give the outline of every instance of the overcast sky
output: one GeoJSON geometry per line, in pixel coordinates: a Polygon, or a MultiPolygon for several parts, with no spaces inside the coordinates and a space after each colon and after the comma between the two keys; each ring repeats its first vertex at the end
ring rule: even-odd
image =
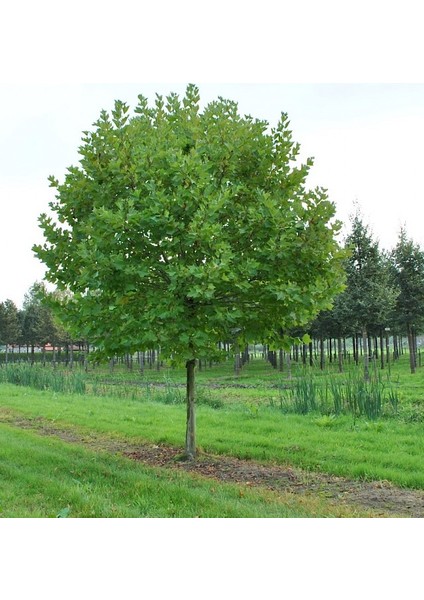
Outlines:
{"type": "MultiPolygon", "coordinates": [[[[203,104],[221,95],[237,101],[241,113],[268,120],[271,126],[276,124],[282,111],[288,112],[294,139],[300,143],[302,157],[313,156],[315,160],[308,182],[311,187],[318,185],[328,189],[329,198],[336,204],[338,217],[347,224],[357,201],[366,221],[383,247],[388,249],[395,245],[400,226],[405,225],[411,237],[424,247],[422,166],[424,131],[424,84],[239,84],[216,84],[204,83],[199,85],[203,104]]],[[[37,221],[39,214],[48,209],[48,202],[54,199],[46,178],[52,174],[62,181],[67,167],[78,162],[78,148],[83,130],[90,129],[102,109],[111,110],[115,99],[120,99],[135,107],[139,92],[153,99],[156,92],[166,94],[173,90],[183,95],[187,81],[177,84],[43,84],[5,84],[0,86],[0,194],[2,209],[0,236],[2,243],[2,258],[0,262],[0,300],[10,298],[19,305],[31,284],[43,278],[44,268],[30,250],[33,244],[43,240],[37,221]]]]}

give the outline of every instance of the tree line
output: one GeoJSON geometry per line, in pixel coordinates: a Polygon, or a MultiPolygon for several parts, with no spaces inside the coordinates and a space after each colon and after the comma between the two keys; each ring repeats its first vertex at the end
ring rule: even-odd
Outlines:
{"type": "MultiPolygon", "coordinates": [[[[8,299],[0,303],[0,346],[4,346],[4,362],[8,362],[11,352],[21,352],[22,350],[28,354],[31,362],[35,362],[35,350],[42,349],[45,358],[45,347],[50,344],[53,348],[53,356],[59,347],[66,347],[66,351],[72,356],[74,345],[69,334],[61,324],[45,301],[47,293],[44,283],[35,282],[24,296],[22,309],[18,309],[16,305],[12,300],[8,299]]],[[[81,346],[82,344],[79,340],[76,345],[81,346]]]]}
{"type": "MultiPolygon", "coordinates": [[[[402,340],[406,337],[409,353],[410,369],[413,374],[417,367],[417,336],[424,331],[424,254],[419,245],[409,238],[405,229],[401,229],[396,246],[389,252],[381,251],[369,228],[358,213],[351,219],[351,231],[344,242],[347,255],[344,266],[345,274],[345,290],[334,299],[333,309],[320,312],[316,319],[306,328],[291,331],[292,336],[300,338],[306,333],[310,335],[310,342],[299,347],[294,347],[291,354],[279,349],[267,349],[266,356],[273,366],[282,370],[284,364],[292,358],[324,367],[327,362],[338,361],[339,371],[343,370],[344,361],[352,358],[357,365],[363,359],[365,379],[369,377],[369,360],[377,358],[383,369],[391,357],[397,359],[404,348],[402,340]],[[388,347],[390,338],[393,348],[388,347]]],[[[35,283],[25,296],[21,311],[9,298],[0,304],[0,344],[5,346],[4,361],[8,361],[8,348],[17,346],[30,354],[33,361],[35,348],[44,348],[48,344],[53,346],[53,355],[57,352],[57,347],[64,348],[66,361],[72,363],[75,344],[82,350],[88,347],[82,340],[72,341],[70,335],[53,314],[45,300],[46,290],[43,283],[35,283]]],[[[239,351],[236,345],[231,345],[230,341],[222,344],[223,349],[235,352],[235,369],[236,373],[248,360],[248,350],[239,351]]],[[[154,351],[147,353],[138,353],[137,358],[142,369],[145,364],[160,366],[159,353],[154,351]]],[[[132,358],[126,358],[127,365],[132,365],[132,358]]]]}
{"type": "Polygon", "coordinates": [[[424,320],[424,253],[418,244],[409,238],[405,228],[401,228],[396,245],[391,251],[382,251],[369,228],[364,222],[358,211],[351,219],[351,230],[345,241],[347,255],[344,266],[345,274],[345,290],[334,298],[333,309],[320,312],[309,328],[311,338],[318,341],[320,346],[320,363],[323,368],[324,354],[324,342],[329,341],[331,358],[333,350],[339,361],[339,369],[343,370],[343,360],[346,356],[346,340],[349,340],[354,360],[358,364],[360,354],[363,358],[365,380],[369,377],[369,358],[379,358],[382,368],[389,357],[389,338],[393,341],[393,357],[397,358],[402,349],[402,338],[407,337],[411,373],[415,372],[417,365],[417,336],[423,332],[424,320]]]}

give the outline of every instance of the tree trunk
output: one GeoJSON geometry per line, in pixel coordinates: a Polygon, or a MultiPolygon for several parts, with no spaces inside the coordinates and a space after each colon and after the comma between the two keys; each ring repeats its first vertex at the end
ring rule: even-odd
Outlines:
{"type": "Polygon", "coordinates": [[[394,360],[397,360],[399,358],[399,354],[398,339],[397,335],[393,335],[393,348],[394,346],[393,356],[394,360]]]}
{"type": "Polygon", "coordinates": [[[353,352],[353,356],[355,364],[358,365],[359,363],[359,357],[358,338],[356,333],[352,338],[353,352]]]}
{"type": "Polygon", "coordinates": [[[343,356],[342,339],[340,336],[337,340],[338,348],[338,364],[339,372],[342,373],[343,371],[343,356]]]}
{"type": "Polygon", "coordinates": [[[84,346],[84,356],[83,363],[85,372],[89,371],[88,370],[88,358],[89,348],[89,344],[87,341],[84,346]]]}
{"type": "Polygon", "coordinates": [[[410,368],[411,374],[414,374],[416,371],[416,361],[415,344],[415,340],[413,331],[412,327],[408,324],[407,329],[407,333],[409,350],[410,368]]]}
{"type": "Polygon", "coordinates": [[[187,403],[186,441],[185,451],[187,459],[192,460],[196,457],[196,430],[195,407],[195,368],[196,360],[192,359],[186,362],[187,386],[187,393],[186,397],[187,403]]]}
{"type": "Polygon", "coordinates": [[[279,371],[282,372],[283,372],[284,368],[284,354],[282,349],[280,349],[279,352],[279,371]]]}
{"type": "Polygon", "coordinates": [[[320,369],[323,370],[324,370],[325,363],[324,350],[324,340],[322,336],[320,339],[320,369]]]}
{"type": "Polygon", "coordinates": [[[234,371],[236,376],[239,376],[240,374],[241,364],[239,346],[237,345],[239,344],[235,345],[234,368],[234,371]]]}
{"type": "Polygon", "coordinates": [[[381,365],[381,369],[384,369],[384,353],[383,334],[383,330],[381,330],[380,333],[380,339],[379,337],[380,343],[380,353],[381,365]]]}
{"type": "Polygon", "coordinates": [[[286,353],[287,371],[287,377],[290,381],[292,377],[291,364],[291,349],[286,353]]]}
{"type": "Polygon", "coordinates": [[[390,372],[390,352],[389,337],[389,333],[387,329],[386,331],[386,337],[385,341],[386,345],[386,363],[390,372]]]}
{"type": "Polygon", "coordinates": [[[369,381],[369,360],[368,343],[367,345],[368,340],[367,331],[365,327],[362,332],[363,348],[364,373],[364,379],[365,381],[369,381]]]}

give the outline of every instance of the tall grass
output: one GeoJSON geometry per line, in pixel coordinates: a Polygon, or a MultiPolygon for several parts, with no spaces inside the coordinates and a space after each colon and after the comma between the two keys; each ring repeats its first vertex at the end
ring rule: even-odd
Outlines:
{"type": "Polygon", "coordinates": [[[67,371],[43,367],[39,365],[33,365],[23,363],[4,366],[0,368],[0,382],[30,387],[41,390],[50,390],[61,393],[82,394],[86,394],[86,383],[84,374],[78,371],[67,371]]]}
{"type": "Polygon", "coordinates": [[[283,412],[299,414],[317,413],[323,415],[330,415],[351,414],[355,417],[365,416],[369,419],[375,419],[383,415],[396,414],[398,410],[399,400],[399,394],[394,384],[388,379],[384,380],[380,373],[375,369],[369,380],[365,382],[361,370],[353,370],[343,374],[328,373],[324,375],[317,375],[310,371],[304,371],[289,384],[285,382],[279,386],[279,397],[280,407],[283,412]]]}
{"type": "MultiPolygon", "coordinates": [[[[162,382],[156,385],[150,382],[141,381],[136,384],[114,383],[103,383],[87,376],[85,372],[77,370],[71,371],[49,366],[33,365],[25,363],[20,363],[0,367],[0,383],[11,383],[17,385],[30,387],[41,390],[49,390],[60,393],[73,394],[84,394],[88,393],[102,397],[113,395],[114,398],[149,401],[175,405],[186,403],[185,388],[164,377],[162,382]]],[[[225,405],[220,399],[212,396],[208,390],[198,388],[197,393],[197,403],[215,408],[220,408],[225,405]]]]}

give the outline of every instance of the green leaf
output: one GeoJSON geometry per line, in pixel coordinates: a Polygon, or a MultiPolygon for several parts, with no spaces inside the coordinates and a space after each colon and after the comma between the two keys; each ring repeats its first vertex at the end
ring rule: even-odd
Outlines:
{"type": "Polygon", "coordinates": [[[207,357],[219,343],[237,335],[241,340],[268,338],[277,340],[280,329],[288,330],[313,319],[342,289],[342,255],[331,223],[335,211],[324,190],[307,190],[306,179],[312,162],[299,166],[296,159],[299,149],[293,138],[286,115],[272,131],[265,122],[239,115],[237,103],[220,98],[201,109],[198,89],[190,84],[182,101],[176,94],[156,98],[152,106],[142,95],[131,119],[126,104],[117,100],[110,113],[102,111],[91,132],[85,132],[80,151],[80,164],[69,168],[62,183],[50,176],[49,181],[56,189],[56,202],[51,205],[53,216],[39,219],[46,241],[33,249],[47,267],[47,277],[72,296],[72,302],[55,303],[62,320],[80,338],[85,338],[106,354],[160,346],[162,355],[186,357],[196,352],[207,357]]]}

